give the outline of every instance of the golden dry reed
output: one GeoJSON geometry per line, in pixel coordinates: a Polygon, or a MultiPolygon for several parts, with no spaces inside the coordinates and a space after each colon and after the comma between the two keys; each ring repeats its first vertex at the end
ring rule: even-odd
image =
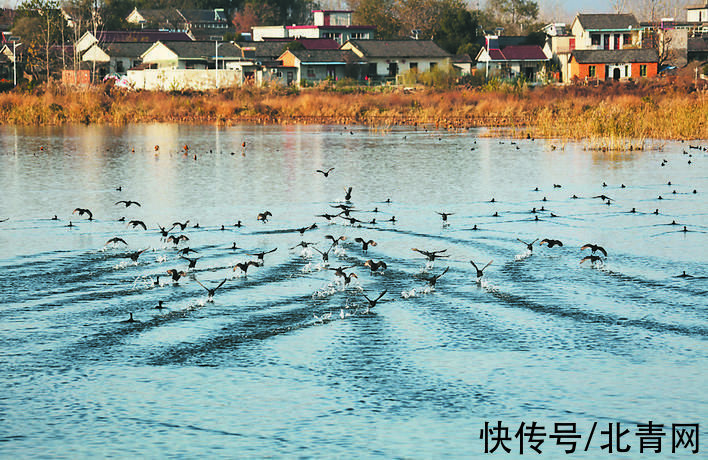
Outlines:
{"type": "Polygon", "coordinates": [[[561,87],[496,89],[444,89],[418,88],[412,91],[392,88],[350,88],[345,91],[322,87],[297,90],[283,87],[230,89],[217,92],[166,92],[128,91],[103,86],[80,89],[49,85],[27,92],[0,92],[0,123],[20,125],[57,125],[71,123],[121,124],[147,122],[213,123],[221,124],[252,123],[303,123],[362,124],[385,130],[395,125],[428,125],[451,130],[480,126],[511,128],[516,135],[549,138],[589,140],[595,149],[640,149],[647,139],[708,139],[708,90],[698,88],[692,83],[665,82],[646,84],[611,84],[598,87],[561,87]]]}

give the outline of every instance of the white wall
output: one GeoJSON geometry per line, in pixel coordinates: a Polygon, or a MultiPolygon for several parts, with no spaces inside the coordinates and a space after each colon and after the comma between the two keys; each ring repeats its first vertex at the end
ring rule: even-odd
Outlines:
{"type": "MultiPolygon", "coordinates": [[[[216,85],[217,71],[213,70],[159,69],[144,69],[146,70],[127,71],[128,79],[135,89],[170,91],[175,91],[191,89],[196,90],[202,90],[215,89],[216,85]]],[[[241,72],[237,70],[219,69],[218,75],[219,88],[238,86],[241,82],[241,72]]]]}

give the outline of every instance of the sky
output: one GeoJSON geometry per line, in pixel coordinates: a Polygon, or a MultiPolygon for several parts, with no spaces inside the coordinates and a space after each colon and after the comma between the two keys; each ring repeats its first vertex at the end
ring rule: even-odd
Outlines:
{"type": "MultiPolygon", "coordinates": [[[[609,13],[613,12],[611,4],[611,0],[536,0],[540,8],[542,18],[548,20],[563,21],[570,22],[575,15],[580,12],[589,13],[609,13]]],[[[329,8],[337,8],[337,4],[346,5],[346,0],[324,0],[323,3],[329,8]]],[[[5,7],[17,7],[15,6],[23,0],[0,0],[0,6],[5,7]]],[[[483,6],[486,4],[486,0],[467,0],[473,7],[478,5],[483,6]]]]}

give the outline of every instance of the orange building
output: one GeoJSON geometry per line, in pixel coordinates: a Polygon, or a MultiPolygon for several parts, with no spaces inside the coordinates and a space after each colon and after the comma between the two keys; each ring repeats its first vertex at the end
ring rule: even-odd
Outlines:
{"type": "Polygon", "coordinates": [[[583,80],[588,78],[602,80],[612,79],[617,80],[648,78],[656,76],[658,72],[658,53],[656,49],[623,49],[619,50],[574,50],[571,55],[570,62],[570,79],[577,78],[583,80]]]}

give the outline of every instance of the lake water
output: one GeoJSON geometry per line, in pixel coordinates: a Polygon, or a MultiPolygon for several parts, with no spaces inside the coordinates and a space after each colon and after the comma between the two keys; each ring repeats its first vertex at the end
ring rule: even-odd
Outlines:
{"type": "MultiPolygon", "coordinates": [[[[508,458],[519,453],[518,427],[536,422],[544,427],[543,458],[565,458],[565,447],[549,436],[562,430],[555,423],[574,423],[581,437],[575,456],[639,457],[638,424],[664,423],[662,457],[672,457],[672,423],[703,424],[701,438],[706,439],[708,339],[708,200],[707,153],[680,142],[654,143],[654,150],[607,153],[585,150],[583,144],[483,136],[483,131],[447,132],[409,128],[381,130],[336,126],[234,126],[137,125],[124,127],[0,128],[0,220],[0,262],[0,456],[7,458],[150,457],[203,458],[234,457],[465,458],[486,456],[480,431],[501,421],[509,429],[508,458]],[[602,449],[609,424],[630,430],[619,442],[632,447],[626,454],[602,449]],[[340,213],[350,186],[353,222],[317,216],[340,213]],[[189,220],[168,234],[190,238],[175,244],[162,238],[158,227],[189,220]],[[605,261],[579,263],[595,243],[607,250],[605,261]],[[331,247],[325,235],[347,237],[328,252],[328,263],[302,240],[325,252],[331,247]],[[534,244],[532,253],[518,240],[561,239],[563,247],[534,244]],[[233,268],[272,248],[260,266],[233,268]],[[341,266],[356,274],[348,285],[330,269],[341,266]],[[198,261],[193,269],[177,252],[187,246],[198,261]],[[411,248],[444,253],[432,263],[411,248]],[[373,272],[363,263],[384,260],[388,268],[373,272]],[[471,260],[482,266],[493,260],[478,282],[471,260]],[[188,272],[175,284],[166,271],[171,269],[188,272]],[[212,289],[224,280],[211,301],[197,281],[212,289]],[[387,292],[371,311],[363,294],[373,299],[387,292]],[[375,241],[365,253],[355,238],[375,241]],[[73,212],[77,207],[91,210],[92,220],[73,212]],[[432,288],[426,279],[447,271],[432,288]],[[142,220],[148,228],[128,226],[130,220],[142,220]],[[267,210],[272,214],[264,223],[256,217],[267,210]],[[127,254],[146,249],[134,262],[127,254]],[[105,244],[115,236],[128,243],[105,244]],[[328,177],[315,171],[335,167],[328,177]],[[124,323],[131,312],[138,323],[124,323]],[[445,223],[438,213],[452,213],[445,223]],[[140,202],[128,207],[120,199],[140,202]]],[[[678,448],[675,456],[693,457],[689,448],[678,448]]]]}

